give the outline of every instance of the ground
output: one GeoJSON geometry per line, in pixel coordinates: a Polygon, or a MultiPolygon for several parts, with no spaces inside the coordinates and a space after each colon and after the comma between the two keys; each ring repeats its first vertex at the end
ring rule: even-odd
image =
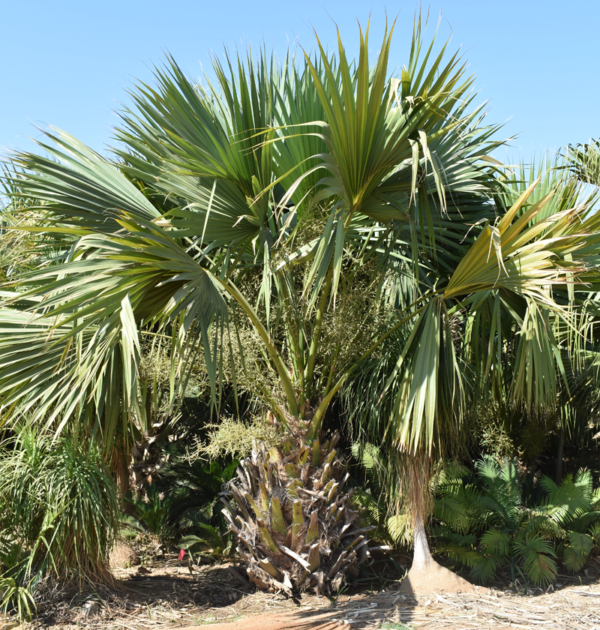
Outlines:
{"type": "Polygon", "coordinates": [[[290,599],[281,594],[256,593],[230,563],[189,567],[174,556],[139,567],[114,570],[118,581],[112,589],[101,588],[82,596],[55,591],[41,604],[38,619],[23,630],[36,630],[49,627],[53,630],[71,630],[84,628],[90,630],[161,630],[212,626],[210,630],[337,630],[342,628],[400,630],[411,628],[455,630],[517,628],[575,630],[600,630],[600,582],[597,571],[589,570],[580,577],[559,576],[557,588],[525,590],[518,585],[509,589],[480,589],[474,594],[435,594],[417,597],[399,592],[399,581],[385,578],[385,570],[378,571],[379,582],[358,585],[333,598],[305,595],[298,599],[290,599]]]}

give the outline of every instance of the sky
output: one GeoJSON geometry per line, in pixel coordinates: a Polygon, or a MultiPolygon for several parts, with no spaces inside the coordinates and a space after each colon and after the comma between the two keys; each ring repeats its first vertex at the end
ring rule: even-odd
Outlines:
{"type": "MultiPolygon", "coordinates": [[[[1,1],[0,72],[2,89],[0,100],[0,150],[36,150],[32,138],[42,139],[40,129],[52,125],[64,129],[100,152],[106,151],[118,118],[114,112],[131,101],[127,91],[138,81],[153,84],[153,67],[163,62],[168,51],[188,75],[198,79],[210,66],[211,55],[222,57],[225,45],[230,49],[265,46],[281,54],[299,44],[306,52],[315,49],[315,31],[330,50],[336,46],[336,27],[340,32],[349,57],[358,53],[358,22],[364,25],[371,16],[370,50],[375,54],[380,47],[386,20],[397,19],[389,68],[401,68],[408,60],[413,19],[420,5],[415,2],[336,0],[271,1],[212,0],[208,1],[155,0],[1,1]]],[[[476,74],[477,101],[489,101],[489,123],[506,123],[498,135],[503,138],[516,137],[498,157],[508,162],[536,160],[570,143],[580,143],[600,135],[600,69],[597,33],[600,16],[600,0],[502,0],[448,0],[421,5],[424,15],[429,11],[429,33],[432,37],[439,20],[438,42],[451,37],[449,50],[461,50],[469,64],[469,72],[476,74]]]]}

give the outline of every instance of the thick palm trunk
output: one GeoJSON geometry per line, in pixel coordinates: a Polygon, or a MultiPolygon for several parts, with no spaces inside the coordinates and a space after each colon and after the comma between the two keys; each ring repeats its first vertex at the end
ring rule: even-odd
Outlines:
{"type": "Polygon", "coordinates": [[[402,583],[400,591],[407,593],[413,593],[414,595],[445,592],[474,592],[474,586],[451,571],[440,565],[434,560],[431,554],[422,518],[418,515],[415,519],[414,534],[414,551],[412,567],[402,583]]]}
{"type": "Polygon", "coordinates": [[[409,456],[408,463],[407,477],[411,486],[406,494],[412,509],[414,528],[414,545],[413,562],[410,570],[401,585],[401,592],[417,594],[426,594],[434,592],[471,592],[475,589],[471,584],[451,571],[441,566],[433,559],[429,545],[424,524],[431,498],[429,484],[431,461],[427,455],[422,454],[418,456],[409,456]]]}
{"type": "Polygon", "coordinates": [[[415,519],[414,534],[414,550],[412,568],[419,571],[425,571],[433,561],[428,542],[424,526],[421,517],[419,516],[415,519]]]}
{"type": "Polygon", "coordinates": [[[366,532],[371,529],[359,526],[358,512],[350,508],[351,490],[346,492],[343,486],[349,475],[344,473],[344,465],[335,448],[339,435],[335,435],[329,440],[307,440],[308,431],[295,430],[281,447],[267,450],[262,446],[240,464],[236,477],[229,486],[230,498],[235,501],[235,507],[227,499],[223,499],[226,508],[223,512],[237,540],[239,554],[245,561],[249,579],[259,588],[272,591],[296,592],[311,590],[321,593],[338,591],[350,574],[356,574],[360,564],[370,557],[366,532]]]}

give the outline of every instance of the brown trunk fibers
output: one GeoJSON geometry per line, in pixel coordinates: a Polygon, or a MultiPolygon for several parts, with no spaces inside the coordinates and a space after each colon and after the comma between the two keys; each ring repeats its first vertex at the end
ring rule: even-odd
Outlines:
{"type": "Polygon", "coordinates": [[[404,473],[406,481],[403,494],[407,500],[409,510],[412,514],[414,537],[414,551],[412,567],[402,582],[400,591],[406,593],[423,594],[437,592],[453,593],[462,592],[475,592],[475,587],[467,581],[439,564],[432,558],[423,521],[431,511],[432,493],[430,485],[430,480],[432,476],[432,461],[430,456],[424,452],[419,454],[406,456],[404,473]]]}
{"type": "Polygon", "coordinates": [[[130,516],[135,514],[135,505],[126,499],[130,489],[130,475],[129,464],[130,456],[124,444],[121,444],[114,452],[114,465],[119,493],[122,503],[122,509],[125,514],[130,516]]]}

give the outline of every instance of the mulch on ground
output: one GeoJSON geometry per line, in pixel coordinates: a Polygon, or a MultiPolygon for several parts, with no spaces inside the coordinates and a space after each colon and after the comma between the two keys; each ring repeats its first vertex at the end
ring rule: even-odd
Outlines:
{"type": "Polygon", "coordinates": [[[86,628],[90,630],[130,630],[204,627],[215,624],[215,630],[223,630],[221,624],[232,624],[231,630],[330,630],[342,628],[401,630],[408,628],[417,628],[458,630],[496,628],[542,628],[562,630],[600,630],[600,581],[596,579],[563,577],[557,588],[525,590],[519,587],[504,590],[482,589],[477,594],[446,594],[442,592],[424,596],[400,594],[398,581],[388,581],[378,593],[368,589],[347,591],[336,598],[304,595],[299,599],[254,590],[231,565],[225,564],[189,568],[174,558],[147,566],[115,570],[116,587],[91,590],[84,595],[56,591],[48,594],[34,623],[24,625],[31,630],[51,627],[55,630],[86,628]]]}

